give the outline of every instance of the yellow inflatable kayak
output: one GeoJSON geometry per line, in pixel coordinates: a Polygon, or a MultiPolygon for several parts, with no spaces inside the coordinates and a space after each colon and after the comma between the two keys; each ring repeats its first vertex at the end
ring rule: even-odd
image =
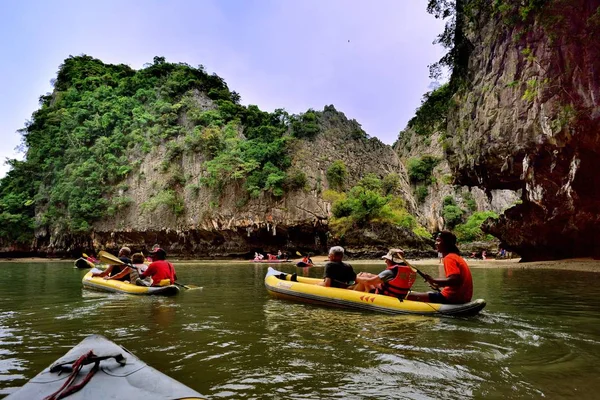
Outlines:
{"type": "Polygon", "coordinates": [[[106,280],[100,277],[92,277],[93,269],[85,275],[82,280],[83,287],[87,289],[109,292],[122,293],[138,295],[156,295],[171,296],[179,293],[179,288],[175,285],[152,287],[139,286],[126,281],[110,280],[106,280]]]}
{"type": "Polygon", "coordinates": [[[440,304],[403,300],[393,297],[344,289],[319,286],[315,284],[322,281],[322,279],[309,278],[283,273],[270,267],[265,277],[265,285],[269,293],[275,297],[316,304],[338,307],[358,309],[393,314],[445,315],[450,316],[462,316],[475,315],[485,307],[486,303],[482,298],[465,304],[440,304]]]}

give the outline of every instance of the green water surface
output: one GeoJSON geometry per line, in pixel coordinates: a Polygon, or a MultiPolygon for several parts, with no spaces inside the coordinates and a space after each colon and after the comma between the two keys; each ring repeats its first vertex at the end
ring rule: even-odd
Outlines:
{"type": "MultiPolygon", "coordinates": [[[[477,318],[448,318],[386,315],[331,309],[269,298],[263,284],[267,265],[222,263],[175,263],[181,282],[201,285],[204,289],[184,292],[172,298],[130,296],[82,290],[81,279],[86,271],[73,268],[73,263],[0,263],[0,396],[11,393],[88,335],[97,332],[128,348],[145,362],[211,398],[277,399],[368,398],[376,399],[415,398],[420,399],[507,398],[600,398],[600,273],[510,269],[472,269],[476,298],[485,298],[489,304],[477,318]]],[[[381,265],[356,265],[356,271],[379,272],[381,265]]],[[[320,276],[322,268],[297,272],[320,276]]],[[[277,266],[288,273],[296,270],[294,265],[277,266]]],[[[437,264],[422,269],[435,275],[437,264]]],[[[421,281],[415,288],[426,290],[421,281]]]]}

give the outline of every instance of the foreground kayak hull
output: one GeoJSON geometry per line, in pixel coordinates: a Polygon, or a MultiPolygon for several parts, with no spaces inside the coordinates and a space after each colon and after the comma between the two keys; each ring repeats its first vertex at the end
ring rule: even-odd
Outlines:
{"type": "Polygon", "coordinates": [[[265,285],[269,293],[275,297],[290,300],[329,306],[379,312],[390,314],[407,314],[445,316],[468,316],[477,314],[485,307],[486,303],[482,298],[465,304],[440,304],[403,300],[393,297],[344,289],[319,286],[314,284],[323,280],[319,279],[298,277],[283,273],[269,267],[265,280],[265,285]]]}
{"type": "Polygon", "coordinates": [[[122,293],[136,295],[155,295],[170,296],[177,295],[180,290],[176,285],[163,286],[159,287],[152,287],[138,286],[125,281],[111,280],[105,280],[102,278],[96,277],[92,277],[93,270],[86,274],[82,280],[83,287],[87,289],[115,293],[122,293]]]}
{"type": "MultiPolygon", "coordinates": [[[[124,364],[118,362],[113,358],[100,361],[99,369],[81,389],[66,398],[75,400],[82,399],[146,399],[150,400],[159,399],[198,399],[203,398],[201,394],[147,365],[123,347],[117,345],[101,335],[90,335],[53,364],[32,379],[21,388],[7,397],[7,399],[18,400],[42,399],[54,393],[60,389],[70,375],[69,367],[77,359],[91,350],[97,357],[121,355],[125,358],[124,364]],[[51,367],[67,363],[59,372],[50,372],[51,367]]],[[[74,384],[79,384],[92,368],[94,363],[84,366],[75,378],[74,384]]]]}

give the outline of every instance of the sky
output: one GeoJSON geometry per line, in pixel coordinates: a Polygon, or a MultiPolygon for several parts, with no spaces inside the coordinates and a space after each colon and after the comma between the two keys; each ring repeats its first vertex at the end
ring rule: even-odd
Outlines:
{"type": "Polygon", "coordinates": [[[318,110],[329,104],[361,123],[367,134],[391,145],[420,104],[423,94],[432,89],[427,66],[443,56],[443,48],[432,43],[443,28],[443,22],[426,13],[426,0],[114,0],[92,1],[0,0],[0,50],[3,58],[0,64],[0,176],[4,176],[8,168],[4,163],[5,158],[23,158],[23,153],[14,149],[21,143],[20,130],[38,107],[38,97],[52,91],[51,82],[63,60],[70,55],[86,54],[108,63],[123,63],[137,69],[152,61],[154,56],[164,56],[169,62],[184,62],[193,66],[202,65],[224,78],[230,88],[241,95],[243,104],[255,104],[267,112],[281,107],[292,113],[299,113],[311,108],[318,110]]]}

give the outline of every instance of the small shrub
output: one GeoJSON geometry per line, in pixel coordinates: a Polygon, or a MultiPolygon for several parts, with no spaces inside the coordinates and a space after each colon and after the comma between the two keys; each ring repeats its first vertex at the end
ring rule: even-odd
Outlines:
{"type": "Polygon", "coordinates": [[[146,212],[154,212],[158,207],[163,206],[170,210],[177,216],[181,216],[185,211],[185,205],[183,201],[178,194],[178,193],[171,189],[167,189],[159,192],[148,200],[140,205],[141,211],[145,213],[146,212]]]}
{"type": "Polygon", "coordinates": [[[467,207],[469,211],[474,212],[477,210],[477,205],[475,200],[473,197],[472,193],[467,191],[462,194],[465,204],[467,207]]]}
{"type": "Polygon", "coordinates": [[[429,193],[429,191],[428,187],[423,185],[420,185],[416,187],[415,192],[415,196],[418,204],[423,204],[425,200],[429,193]]]}
{"type": "Polygon", "coordinates": [[[199,195],[201,188],[202,187],[198,184],[190,184],[186,186],[186,189],[190,192],[193,197],[197,198],[199,195]]]}
{"type": "Polygon", "coordinates": [[[399,190],[400,186],[400,176],[396,173],[390,173],[383,178],[382,183],[382,190],[384,195],[394,194],[399,190]]]}
{"type": "Polygon", "coordinates": [[[337,160],[332,163],[328,169],[326,174],[329,185],[330,188],[335,189],[343,190],[345,181],[348,173],[345,165],[342,160],[337,160]]]}
{"type": "Polygon", "coordinates": [[[365,188],[366,189],[374,191],[380,191],[382,187],[382,181],[374,174],[370,173],[366,175],[358,182],[357,186],[361,186],[365,188]]]}
{"type": "Polygon", "coordinates": [[[446,226],[450,229],[454,228],[457,225],[462,221],[463,210],[458,207],[459,206],[453,205],[445,205],[443,208],[442,215],[444,219],[446,226]]]}
{"type": "Polygon", "coordinates": [[[305,173],[302,171],[297,169],[293,169],[287,173],[286,179],[284,184],[285,188],[291,191],[300,190],[305,190],[308,185],[308,180],[305,173]]]}
{"type": "Polygon", "coordinates": [[[456,201],[455,201],[454,197],[450,196],[445,196],[443,200],[443,207],[448,206],[454,206],[456,205],[456,201]]]}
{"type": "Polygon", "coordinates": [[[332,203],[332,204],[338,201],[346,199],[346,195],[347,194],[328,189],[323,194],[323,199],[332,203]]]}
{"type": "Polygon", "coordinates": [[[408,175],[412,183],[419,183],[430,184],[432,179],[431,175],[433,170],[440,160],[432,156],[427,155],[420,158],[413,158],[409,159],[407,165],[408,175]]]}

